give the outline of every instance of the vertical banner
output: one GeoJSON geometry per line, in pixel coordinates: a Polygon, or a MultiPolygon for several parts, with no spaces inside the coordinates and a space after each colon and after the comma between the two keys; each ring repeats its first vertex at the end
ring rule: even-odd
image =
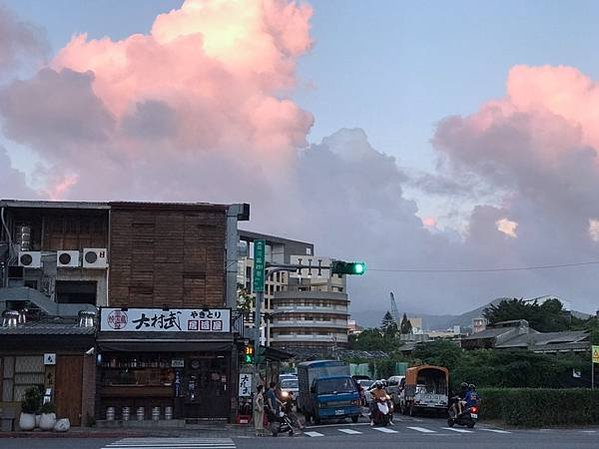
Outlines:
{"type": "Polygon", "coordinates": [[[239,397],[250,397],[252,393],[252,375],[248,373],[239,373],[239,397]]]}
{"type": "Polygon", "coordinates": [[[593,346],[592,347],[592,359],[593,363],[599,364],[599,346],[595,345],[593,346]]]}

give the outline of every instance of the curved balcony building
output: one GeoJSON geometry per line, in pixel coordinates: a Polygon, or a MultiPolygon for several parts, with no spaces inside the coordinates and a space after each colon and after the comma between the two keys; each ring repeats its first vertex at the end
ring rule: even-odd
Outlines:
{"type": "Polygon", "coordinates": [[[319,349],[335,347],[346,347],[348,343],[348,314],[349,301],[346,293],[337,291],[289,290],[275,293],[273,303],[273,320],[271,326],[271,345],[283,349],[319,349]]]}

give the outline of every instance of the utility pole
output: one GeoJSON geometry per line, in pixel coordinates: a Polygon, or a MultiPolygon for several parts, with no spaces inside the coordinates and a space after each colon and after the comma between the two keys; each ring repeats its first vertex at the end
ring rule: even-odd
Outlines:
{"type": "MultiPolygon", "coordinates": [[[[332,274],[364,275],[367,266],[362,262],[349,262],[333,260],[330,267],[312,267],[304,265],[278,264],[270,264],[265,261],[266,241],[262,239],[254,240],[254,263],[253,290],[256,296],[254,329],[255,335],[254,337],[255,359],[256,366],[260,364],[260,346],[262,315],[261,310],[264,299],[264,295],[265,283],[272,274],[279,272],[295,272],[304,269],[330,269],[332,274]]],[[[335,351],[336,349],[336,338],[335,340],[335,351]]]]}

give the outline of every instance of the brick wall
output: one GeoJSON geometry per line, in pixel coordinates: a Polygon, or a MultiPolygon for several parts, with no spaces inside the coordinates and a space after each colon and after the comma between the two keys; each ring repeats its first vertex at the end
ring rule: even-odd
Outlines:
{"type": "Polygon", "coordinates": [[[226,273],[225,268],[226,210],[225,206],[146,205],[140,204],[112,204],[110,219],[110,247],[109,306],[150,307],[174,307],[223,306],[225,302],[226,273]]]}

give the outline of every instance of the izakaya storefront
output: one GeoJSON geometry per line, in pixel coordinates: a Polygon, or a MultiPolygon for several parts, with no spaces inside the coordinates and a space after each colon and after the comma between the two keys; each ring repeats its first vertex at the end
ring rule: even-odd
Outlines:
{"type": "Polygon", "coordinates": [[[168,419],[190,419],[197,418],[220,419],[231,419],[236,412],[231,405],[237,394],[236,378],[238,370],[237,351],[231,326],[231,313],[229,309],[186,309],[102,308],[98,338],[98,363],[99,367],[96,416],[100,419],[139,419],[138,414],[145,419],[168,419]]]}

